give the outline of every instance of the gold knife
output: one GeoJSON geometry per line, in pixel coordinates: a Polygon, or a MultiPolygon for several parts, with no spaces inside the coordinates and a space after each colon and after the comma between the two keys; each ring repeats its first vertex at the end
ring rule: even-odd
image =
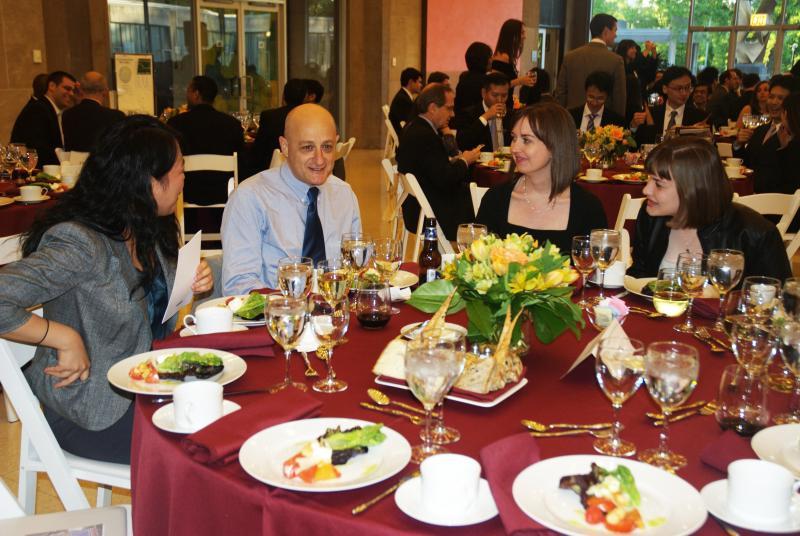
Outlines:
{"type": "Polygon", "coordinates": [[[395,484],[384,491],[372,499],[356,506],[351,511],[352,515],[359,515],[372,506],[396,491],[403,483],[412,478],[420,476],[420,471],[416,471],[402,478],[395,484]]]}
{"type": "MultiPolygon", "coordinates": [[[[686,410],[695,409],[706,405],[708,403],[704,400],[699,400],[689,404],[682,405],[677,407],[672,410],[671,416],[675,416],[675,414],[686,410]]],[[[664,414],[662,413],[647,412],[646,415],[648,418],[660,420],[664,418],[664,414]]]]}
{"type": "Polygon", "coordinates": [[[418,425],[422,423],[422,417],[415,415],[399,410],[388,408],[383,407],[375,405],[365,402],[361,402],[360,405],[364,408],[380,412],[396,416],[400,416],[408,418],[412,423],[418,425]]]}

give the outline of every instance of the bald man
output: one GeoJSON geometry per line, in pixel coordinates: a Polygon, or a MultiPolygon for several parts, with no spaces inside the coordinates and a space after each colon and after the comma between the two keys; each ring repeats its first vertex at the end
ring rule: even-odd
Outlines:
{"type": "Polygon", "coordinates": [[[80,81],[80,85],[83,98],[80,103],[64,111],[62,115],[62,126],[65,150],[72,151],[90,152],[99,136],[108,128],[125,117],[123,112],[106,107],[108,96],[108,87],[105,77],[98,72],[90,71],[84,74],[80,81]]]}
{"type": "Polygon", "coordinates": [[[222,224],[223,262],[222,280],[224,295],[245,294],[254,289],[277,288],[277,263],[285,256],[307,256],[318,262],[323,259],[340,256],[340,241],[344,233],[361,231],[361,225],[358,201],[349,185],[332,174],[335,148],[338,138],[335,121],[328,111],[316,104],[303,104],[293,109],[286,118],[284,135],[279,138],[280,149],[286,161],[281,167],[265,170],[245,180],[230,197],[224,212],[222,224]]]}

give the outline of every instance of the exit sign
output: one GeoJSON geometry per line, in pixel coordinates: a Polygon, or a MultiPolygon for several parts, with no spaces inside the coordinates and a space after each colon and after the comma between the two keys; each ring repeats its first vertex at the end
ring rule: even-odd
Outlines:
{"type": "Polygon", "coordinates": [[[763,26],[767,25],[768,21],[768,14],[764,13],[758,13],[754,14],[751,14],[750,19],[750,26],[763,26]]]}

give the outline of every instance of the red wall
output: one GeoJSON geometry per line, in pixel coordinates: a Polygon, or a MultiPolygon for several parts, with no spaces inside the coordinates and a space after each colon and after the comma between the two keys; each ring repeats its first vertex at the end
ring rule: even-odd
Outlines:
{"type": "Polygon", "coordinates": [[[458,72],[466,70],[464,55],[467,48],[473,41],[482,41],[494,49],[502,22],[510,18],[522,19],[523,0],[427,0],[426,68],[427,74],[433,71],[458,72]]]}

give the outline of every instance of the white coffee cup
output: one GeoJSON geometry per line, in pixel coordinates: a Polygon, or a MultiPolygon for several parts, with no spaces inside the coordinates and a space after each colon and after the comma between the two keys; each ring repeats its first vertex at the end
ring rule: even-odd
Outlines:
{"type": "Polygon", "coordinates": [[[481,152],[479,156],[479,161],[484,163],[488,162],[492,160],[494,156],[493,152],[481,152]]]}
{"type": "Polygon", "coordinates": [[[743,160],[740,158],[727,157],[725,163],[726,161],[726,166],[731,167],[741,167],[743,160]]]}
{"type": "Polygon", "coordinates": [[[585,170],[585,177],[589,179],[601,179],[603,175],[602,174],[602,169],[594,168],[590,168],[585,170]]]}
{"type": "Polygon", "coordinates": [[[421,478],[422,502],[425,509],[439,517],[449,518],[463,515],[473,504],[477,498],[480,479],[481,465],[472,458],[457,454],[437,454],[426,459],[420,464],[421,478]]]}
{"type": "Polygon", "coordinates": [[[726,176],[729,178],[736,178],[741,177],[741,170],[740,166],[726,166],[725,169],[726,176]]]}
{"type": "Polygon", "coordinates": [[[44,165],[42,168],[43,172],[51,176],[55,177],[59,177],[61,169],[59,165],[44,165]]]}
{"type": "MultiPolygon", "coordinates": [[[[621,260],[617,260],[610,266],[606,269],[603,282],[604,288],[619,288],[624,286],[624,280],[626,269],[625,263],[621,260]]],[[[590,279],[593,283],[599,285],[601,280],[601,273],[598,268],[592,275],[590,279]]]]}
{"type": "Polygon", "coordinates": [[[196,335],[232,331],[233,327],[233,312],[227,307],[208,307],[196,311],[194,315],[190,314],[184,317],[183,324],[189,331],[196,335]]]}
{"type": "Polygon", "coordinates": [[[727,507],[730,512],[740,518],[751,522],[771,524],[784,522],[788,519],[793,495],[800,486],[800,482],[796,482],[791,472],[779,465],[769,461],[752,459],[742,459],[729,464],[727,486],[727,507]]]}
{"type": "Polygon", "coordinates": [[[37,201],[42,199],[50,191],[45,187],[30,185],[26,186],[22,186],[19,188],[20,196],[23,201],[37,201]]]}
{"type": "Polygon", "coordinates": [[[174,421],[177,428],[190,432],[194,432],[208,425],[221,417],[223,413],[223,389],[221,385],[215,382],[206,380],[199,380],[180,384],[173,392],[174,421]]]}

